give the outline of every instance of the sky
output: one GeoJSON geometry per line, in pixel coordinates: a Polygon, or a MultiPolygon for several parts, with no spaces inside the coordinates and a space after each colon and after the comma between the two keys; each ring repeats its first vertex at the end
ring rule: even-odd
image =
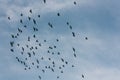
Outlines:
{"type": "MultiPolygon", "coordinates": [[[[75,63],[75,65],[76,65],[74,69],[70,68],[67,68],[65,73],[61,76],[60,80],[115,80],[120,80],[120,57],[119,59],[120,53],[120,42],[119,44],[120,38],[120,5],[119,6],[120,1],[119,0],[47,0],[46,4],[44,4],[42,0],[0,0],[0,55],[0,80],[39,80],[36,76],[39,72],[40,71],[33,70],[29,71],[25,71],[23,66],[16,61],[15,56],[20,55],[16,54],[19,52],[19,48],[15,47],[17,51],[15,55],[15,52],[14,54],[10,52],[10,46],[9,42],[12,40],[10,35],[15,33],[17,32],[17,28],[23,26],[19,23],[19,19],[21,19],[20,13],[24,13],[24,18],[21,18],[25,21],[23,22],[28,25],[33,26],[33,24],[28,22],[25,18],[29,15],[37,19],[37,25],[39,28],[39,32],[35,34],[40,38],[40,40],[46,39],[50,41],[49,43],[44,45],[53,44],[53,40],[55,40],[58,36],[62,42],[59,45],[64,56],[65,57],[69,60],[73,59],[71,63],[75,63]],[[76,32],[76,36],[75,38],[71,37],[71,31],[67,29],[66,22],[69,21],[73,28],[74,32],[76,32]],[[77,58],[75,60],[71,56],[71,46],[74,46],[76,49],[77,58]],[[47,24],[50,20],[54,25],[54,29],[53,30],[49,29],[47,24]],[[29,12],[30,9],[34,10],[33,11],[32,16],[29,12]],[[39,14],[41,15],[40,19],[39,19],[35,16],[39,14]],[[58,11],[60,13],[60,17],[56,16],[58,11]],[[10,15],[11,19],[10,21],[6,18],[10,15]],[[81,74],[84,74],[85,78],[83,79],[82,79],[81,74]],[[73,3],[75,1],[78,3],[75,6],[73,3]],[[85,40],[85,37],[88,37],[88,40],[85,40]]],[[[26,42],[25,39],[27,35],[32,35],[32,30],[31,32],[29,28],[28,30],[24,30],[24,34],[19,37],[21,38],[15,41],[18,42],[22,44],[23,46],[26,42]]],[[[48,73],[47,72],[44,80],[56,80],[53,74],[48,73]]],[[[43,52],[46,50],[46,46],[45,46],[41,49],[43,52]]],[[[35,44],[32,40],[31,45],[35,45],[35,44]]],[[[37,51],[40,52],[40,50],[37,51]]]]}

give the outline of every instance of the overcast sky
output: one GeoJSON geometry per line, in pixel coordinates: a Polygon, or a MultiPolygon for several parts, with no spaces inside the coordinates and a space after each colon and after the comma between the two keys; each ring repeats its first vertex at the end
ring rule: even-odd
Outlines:
{"type": "MultiPolygon", "coordinates": [[[[85,76],[84,80],[120,80],[120,46],[120,2],[119,0],[46,0],[47,2],[45,5],[42,0],[0,0],[0,54],[0,80],[40,80],[36,77],[39,72],[34,70],[29,71],[25,71],[23,66],[17,62],[15,58],[16,54],[14,52],[14,54],[10,52],[10,47],[9,43],[11,40],[11,36],[9,35],[16,33],[18,27],[21,27],[21,24],[19,23],[19,19],[21,19],[20,14],[21,13],[25,14],[23,19],[25,24],[32,26],[33,26],[33,24],[28,22],[25,18],[29,15],[33,17],[37,20],[37,25],[39,28],[39,32],[35,34],[37,34],[40,38],[40,40],[48,39],[51,42],[49,44],[55,43],[51,41],[54,40],[58,37],[60,38],[61,42],[59,45],[62,49],[62,53],[65,53],[65,57],[69,58],[68,59],[68,60],[73,59],[71,62],[75,63],[75,65],[76,65],[74,69],[70,68],[67,68],[65,73],[62,75],[60,80],[82,80],[81,75],[82,74],[86,75],[85,76]],[[74,39],[71,35],[71,31],[67,28],[66,24],[67,20],[73,27],[73,31],[76,32],[76,36],[74,39]],[[73,45],[76,49],[77,58],[75,60],[72,58],[70,54],[72,50],[70,49],[73,45]],[[48,22],[52,22],[54,26],[54,29],[52,30],[47,26],[48,22]],[[33,14],[32,15],[28,12],[31,8],[33,10],[33,14]],[[40,19],[36,18],[39,13],[41,15],[40,19]],[[11,19],[10,21],[6,18],[10,15],[11,19]],[[61,16],[59,17],[57,16],[57,12],[59,12],[61,16]],[[75,6],[73,3],[75,1],[78,3],[75,6]],[[88,38],[88,40],[85,40],[86,35],[88,38]]],[[[24,30],[24,33],[19,40],[15,41],[18,42],[22,44],[26,44],[25,39],[27,35],[31,35],[32,34],[30,30],[28,29],[29,30],[24,30]]],[[[49,79],[50,80],[56,80],[53,74],[52,78],[49,72],[45,77],[45,80],[49,79]]],[[[46,47],[43,47],[43,53],[46,47]]],[[[34,44],[31,43],[33,46],[34,44]]],[[[18,48],[15,49],[19,50],[18,48]]]]}

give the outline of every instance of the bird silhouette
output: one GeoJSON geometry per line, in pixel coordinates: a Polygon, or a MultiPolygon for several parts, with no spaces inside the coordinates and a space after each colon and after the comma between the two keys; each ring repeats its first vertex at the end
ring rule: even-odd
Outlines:
{"type": "Polygon", "coordinates": [[[84,78],[84,75],[82,73],[82,78],[84,78]]]}
{"type": "Polygon", "coordinates": [[[32,13],[32,9],[30,9],[29,12],[32,13]]]}
{"type": "Polygon", "coordinates": [[[8,20],[11,20],[10,16],[9,18],[8,16],[8,20]]]}
{"type": "Polygon", "coordinates": [[[44,1],[45,4],[46,2],[46,0],[42,0],[44,1]]]}

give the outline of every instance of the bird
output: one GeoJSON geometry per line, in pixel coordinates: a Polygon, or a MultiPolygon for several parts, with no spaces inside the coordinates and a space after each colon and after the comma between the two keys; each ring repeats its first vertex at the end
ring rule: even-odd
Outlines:
{"type": "Polygon", "coordinates": [[[69,28],[72,30],[72,26],[70,24],[69,28]]]}
{"type": "Polygon", "coordinates": [[[88,40],[88,37],[85,37],[85,40],[88,40]]]}
{"type": "Polygon", "coordinates": [[[42,72],[45,73],[45,71],[46,70],[42,69],[42,72]]]}
{"type": "Polygon", "coordinates": [[[15,37],[12,33],[11,36],[13,39],[15,37]]]}
{"type": "Polygon", "coordinates": [[[24,29],[25,28],[28,26],[24,25],[24,29]]]}
{"type": "Polygon", "coordinates": [[[74,57],[76,57],[76,54],[74,52],[74,57]]]}
{"type": "Polygon", "coordinates": [[[22,12],[20,15],[21,16],[23,16],[22,12]]]}
{"type": "Polygon", "coordinates": [[[60,13],[57,13],[57,16],[60,16],[60,13]]]}
{"type": "Polygon", "coordinates": [[[59,40],[60,39],[56,39],[57,43],[59,40]]]}
{"type": "Polygon", "coordinates": [[[11,20],[10,16],[9,18],[8,16],[8,20],[11,20]]]}
{"type": "Polygon", "coordinates": [[[30,9],[29,12],[32,13],[32,9],[30,9]]]}
{"type": "Polygon", "coordinates": [[[34,19],[33,18],[33,23],[36,24],[36,20],[34,19]]]}
{"type": "Polygon", "coordinates": [[[31,19],[32,18],[28,16],[28,20],[30,21],[31,19]]]}
{"type": "Polygon", "coordinates": [[[46,0],[42,0],[44,1],[45,4],[46,2],[46,0]]]}
{"type": "Polygon", "coordinates": [[[59,55],[60,55],[60,52],[56,53],[59,55]]]}
{"type": "Polygon", "coordinates": [[[10,49],[12,53],[13,51],[14,53],[14,49],[10,49]]]}
{"type": "Polygon", "coordinates": [[[38,59],[36,60],[39,65],[39,60],[38,59]]]}
{"type": "Polygon", "coordinates": [[[71,66],[74,67],[74,65],[71,66]]]}
{"type": "Polygon", "coordinates": [[[74,0],[74,4],[76,5],[77,4],[74,0]]]}
{"type": "Polygon", "coordinates": [[[57,80],[59,77],[60,76],[57,76],[57,80]]]}
{"type": "Polygon", "coordinates": [[[75,37],[75,33],[73,31],[72,33],[73,37],[75,37]]]}
{"type": "Polygon", "coordinates": [[[10,44],[12,48],[14,44],[14,41],[11,41],[10,44]]]}
{"type": "Polygon", "coordinates": [[[65,23],[68,25],[69,25],[69,22],[65,23]]]}
{"type": "Polygon", "coordinates": [[[82,73],[82,78],[84,78],[84,75],[82,73]]]}
{"type": "Polygon", "coordinates": [[[40,15],[37,16],[40,18],[40,15]]]}
{"type": "Polygon", "coordinates": [[[49,21],[48,24],[52,29],[53,27],[53,26],[49,21]]]}
{"type": "Polygon", "coordinates": [[[30,37],[28,35],[28,41],[30,41],[30,37]]]}
{"type": "Polygon", "coordinates": [[[75,48],[73,46],[72,48],[75,53],[75,48]]]}
{"type": "Polygon", "coordinates": [[[49,49],[53,49],[53,47],[49,46],[49,49]]]}
{"type": "Polygon", "coordinates": [[[38,78],[41,80],[41,76],[39,74],[38,78]]]}
{"type": "Polygon", "coordinates": [[[20,18],[20,23],[23,24],[22,18],[21,20],[20,18]]]}

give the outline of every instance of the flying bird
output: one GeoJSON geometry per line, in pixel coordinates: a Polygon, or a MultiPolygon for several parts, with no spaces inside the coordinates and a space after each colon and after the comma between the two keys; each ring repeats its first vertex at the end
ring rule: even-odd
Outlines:
{"type": "Polygon", "coordinates": [[[75,33],[73,31],[72,33],[73,37],[75,37],[75,33]]]}
{"type": "Polygon", "coordinates": [[[45,4],[46,2],[46,0],[42,0],[44,1],[45,4]]]}
{"type": "Polygon", "coordinates": [[[77,4],[75,0],[74,2],[75,6],[77,4]]]}
{"type": "Polygon", "coordinates": [[[8,20],[11,20],[10,16],[9,18],[8,16],[8,20]]]}
{"type": "Polygon", "coordinates": [[[32,13],[32,9],[30,9],[29,12],[32,13]]]}

